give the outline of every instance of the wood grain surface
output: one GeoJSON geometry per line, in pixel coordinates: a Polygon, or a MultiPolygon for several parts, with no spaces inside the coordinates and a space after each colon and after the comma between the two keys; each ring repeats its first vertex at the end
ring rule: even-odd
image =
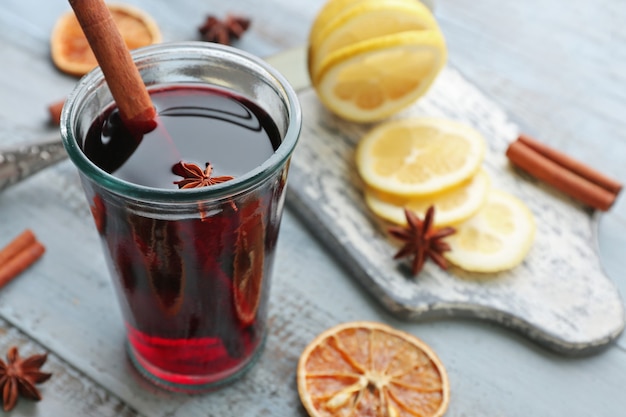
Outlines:
{"type": "MultiPolygon", "coordinates": [[[[519,129],[500,108],[469,83],[453,67],[446,67],[426,95],[413,105],[391,118],[396,120],[417,117],[435,117],[455,120],[476,129],[484,138],[488,148],[481,167],[490,175],[492,188],[505,191],[521,199],[533,214],[536,230],[533,246],[520,266],[500,273],[472,273],[452,266],[445,272],[433,263],[427,263],[417,278],[411,275],[406,264],[392,259],[399,248],[386,231],[389,226],[369,210],[364,200],[364,185],[357,173],[354,156],[357,143],[372,126],[341,120],[322,107],[312,87],[302,88],[299,95],[305,117],[300,142],[292,160],[288,201],[310,229],[365,288],[392,313],[402,318],[418,320],[439,317],[471,317],[490,320],[518,331],[550,349],[567,354],[589,354],[613,342],[624,330],[624,309],[617,288],[605,274],[600,264],[595,236],[597,225],[589,208],[513,168],[505,156],[506,148],[519,136],[519,129]]],[[[304,62],[298,63],[298,53],[286,73],[304,71],[304,62]]]]}
{"type": "MultiPolygon", "coordinates": [[[[353,320],[379,320],[413,333],[433,347],[448,370],[452,395],[448,417],[519,417],[531,415],[550,417],[623,416],[626,403],[622,392],[626,384],[626,338],[624,334],[599,354],[573,359],[554,354],[518,334],[489,323],[462,319],[440,319],[416,323],[397,319],[377,303],[289,208],[284,215],[273,281],[268,344],[259,363],[237,383],[216,392],[195,396],[166,393],[147,384],[135,373],[124,354],[123,327],[91,220],[73,167],[66,161],[0,193],[0,243],[6,242],[26,227],[32,228],[48,250],[42,260],[0,291],[0,354],[15,343],[25,352],[50,351],[50,359],[43,368],[55,374],[41,389],[44,399],[37,404],[23,399],[9,415],[46,417],[73,416],[305,416],[295,390],[295,363],[302,349],[317,333],[336,323],[353,320]]],[[[618,179],[626,181],[626,49],[626,11],[621,1],[556,0],[552,1],[437,0],[434,9],[448,43],[450,64],[532,135],[618,179]]],[[[57,16],[71,8],[65,0],[4,0],[0,9],[0,123],[2,145],[14,141],[47,138],[56,130],[47,124],[47,105],[65,96],[77,80],[56,71],[49,58],[49,35],[57,16]]],[[[197,39],[196,29],[206,14],[238,13],[254,17],[251,29],[236,46],[264,57],[305,44],[309,27],[323,0],[208,1],[127,0],[151,13],[162,29],[165,41],[197,39]]],[[[609,212],[598,217],[598,239],[602,267],[621,293],[626,295],[626,210],[623,196],[609,212]]]]}

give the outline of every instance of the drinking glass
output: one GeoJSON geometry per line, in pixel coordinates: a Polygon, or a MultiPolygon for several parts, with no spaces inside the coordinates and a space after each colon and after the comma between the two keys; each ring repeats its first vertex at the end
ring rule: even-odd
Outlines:
{"type": "MultiPolygon", "coordinates": [[[[179,84],[213,86],[250,100],[267,113],[276,125],[280,143],[271,156],[254,169],[221,184],[186,190],[147,187],[123,180],[97,166],[83,151],[89,127],[114,104],[102,72],[97,68],[82,78],[68,98],[61,115],[61,132],[64,146],[78,173],[98,231],[125,324],[129,356],[140,373],[158,385],[175,391],[195,392],[213,388],[232,380],[250,368],[260,354],[267,332],[268,296],[284,200],[289,161],[300,134],[301,112],[296,94],[280,73],[259,58],[231,47],[203,42],[163,43],[135,50],[132,56],[148,89],[179,84]]],[[[241,157],[245,156],[246,149],[238,149],[241,157]]]]}

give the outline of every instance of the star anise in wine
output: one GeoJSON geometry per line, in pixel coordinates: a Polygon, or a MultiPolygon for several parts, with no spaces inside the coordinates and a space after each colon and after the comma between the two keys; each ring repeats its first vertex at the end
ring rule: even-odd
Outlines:
{"type": "Polygon", "coordinates": [[[0,392],[2,392],[3,404],[3,409],[8,412],[16,405],[19,395],[38,401],[42,398],[35,385],[46,381],[51,377],[52,373],[45,373],[40,371],[40,367],[44,364],[47,359],[47,354],[39,354],[24,358],[19,357],[18,349],[15,346],[10,348],[7,354],[7,363],[0,359],[0,392]]]}
{"type": "Polygon", "coordinates": [[[410,210],[405,208],[404,212],[407,220],[407,227],[393,227],[388,230],[391,235],[404,242],[404,246],[395,254],[394,259],[398,259],[409,256],[413,256],[411,271],[416,276],[422,269],[427,258],[433,260],[437,265],[443,269],[447,269],[447,262],[442,253],[450,250],[450,245],[442,239],[456,233],[455,229],[451,227],[446,227],[438,229],[433,228],[435,211],[434,206],[430,206],[425,213],[424,220],[421,220],[415,213],[410,210]]]}
{"type": "Polygon", "coordinates": [[[230,45],[232,41],[240,38],[250,25],[250,19],[244,17],[232,15],[228,15],[223,21],[214,16],[208,16],[203,24],[198,28],[203,40],[210,42],[218,43],[226,45],[230,45]]]}
{"type": "Polygon", "coordinates": [[[174,181],[174,184],[178,185],[179,189],[183,189],[196,188],[214,185],[233,179],[235,177],[229,176],[224,176],[212,177],[213,166],[207,161],[204,171],[198,164],[188,163],[181,161],[172,166],[172,172],[176,175],[183,177],[183,179],[178,181],[174,181]]]}

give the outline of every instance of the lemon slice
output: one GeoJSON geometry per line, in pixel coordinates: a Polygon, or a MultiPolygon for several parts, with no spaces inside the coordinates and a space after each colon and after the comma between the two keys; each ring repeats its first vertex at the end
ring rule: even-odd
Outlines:
{"type": "Polygon", "coordinates": [[[432,15],[432,11],[420,3],[414,0],[328,0],[317,13],[310,29],[308,38],[310,46],[314,40],[318,40],[321,32],[327,28],[332,23],[337,22],[338,16],[343,15],[346,10],[354,6],[356,6],[367,1],[372,1],[376,3],[383,3],[387,2],[394,3],[399,3],[412,4],[419,3],[418,8],[423,11],[426,8],[426,14],[432,15]]]}
{"type": "Polygon", "coordinates": [[[481,170],[468,181],[450,190],[428,197],[400,197],[383,193],[368,188],[365,192],[365,201],[369,208],[378,216],[399,225],[406,225],[405,207],[413,212],[423,219],[429,206],[434,205],[436,213],[433,224],[437,227],[448,226],[463,222],[475,215],[485,202],[490,188],[490,178],[485,171],[481,170]]]}
{"type": "Polygon", "coordinates": [[[408,31],[430,29],[439,30],[437,23],[428,8],[419,2],[403,0],[362,0],[358,3],[351,2],[330,19],[320,28],[311,31],[309,39],[309,70],[313,79],[318,71],[321,60],[329,54],[337,50],[365,40],[387,35],[408,31]]]}
{"type": "Polygon", "coordinates": [[[521,263],[531,248],[536,228],[532,213],[521,200],[505,192],[497,190],[492,190],[487,197],[487,201],[477,214],[457,227],[457,232],[445,239],[452,249],[443,255],[452,263],[465,270],[477,272],[497,272],[513,268],[521,263]]]}
{"type": "Polygon", "coordinates": [[[322,59],[312,83],[321,101],[332,111],[347,120],[365,122],[370,122],[383,119],[410,105],[426,92],[446,62],[447,56],[445,41],[440,31],[433,30],[405,32],[373,38],[334,51],[322,59]]]}
{"type": "Polygon", "coordinates": [[[346,8],[365,0],[328,0],[317,13],[309,31],[309,42],[316,38],[321,30],[328,25],[328,23],[332,20],[341,12],[346,8]]]}
{"type": "Polygon", "coordinates": [[[381,124],[363,137],[358,143],[356,153],[356,163],[359,174],[367,185],[382,192],[411,197],[428,195],[445,191],[471,178],[480,168],[485,152],[485,140],[481,134],[468,125],[447,119],[433,118],[413,118],[391,121],[381,124]]]}

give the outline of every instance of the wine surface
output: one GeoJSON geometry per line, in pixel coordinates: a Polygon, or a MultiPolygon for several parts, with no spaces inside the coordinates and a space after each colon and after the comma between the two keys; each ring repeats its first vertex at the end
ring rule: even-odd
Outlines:
{"type": "Polygon", "coordinates": [[[90,127],[83,145],[84,154],[99,167],[119,178],[139,185],[156,188],[178,188],[173,182],[182,179],[172,173],[171,167],[180,161],[195,163],[203,168],[207,162],[212,164],[214,176],[227,175],[237,177],[259,166],[271,156],[280,143],[279,132],[271,117],[260,107],[248,99],[217,88],[185,85],[175,85],[151,90],[150,95],[157,111],[157,128],[139,137],[130,132],[121,121],[117,109],[109,108],[90,127]]]}

